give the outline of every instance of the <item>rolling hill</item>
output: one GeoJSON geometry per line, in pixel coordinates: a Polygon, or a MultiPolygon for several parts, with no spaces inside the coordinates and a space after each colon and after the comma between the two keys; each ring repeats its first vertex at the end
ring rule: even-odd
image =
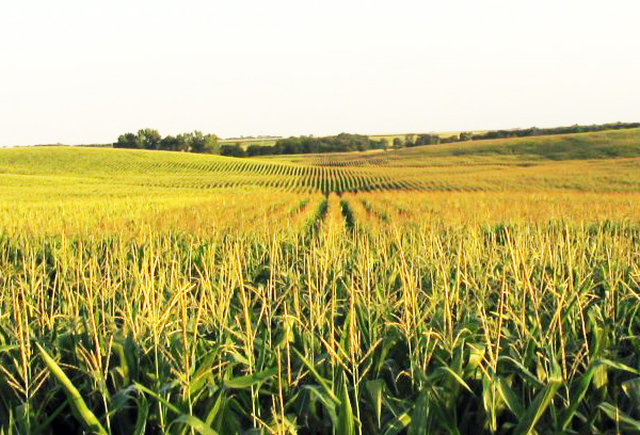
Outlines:
{"type": "Polygon", "coordinates": [[[110,190],[133,191],[137,189],[204,189],[238,187],[264,187],[293,192],[334,192],[392,190],[444,191],[521,190],[640,191],[640,129],[631,130],[431,145],[387,151],[284,156],[248,159],[158,151],[70,147],[31,147],[0,150],[0,181],[7,191],[13,185],[53,186],[64,185],[70,189],[90,186],[95,190],[108,185],[110,190]]]}

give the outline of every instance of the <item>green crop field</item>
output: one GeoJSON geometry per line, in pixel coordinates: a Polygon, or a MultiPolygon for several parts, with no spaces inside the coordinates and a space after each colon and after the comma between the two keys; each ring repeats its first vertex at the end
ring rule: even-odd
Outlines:
{"type": "Polygon", "coordinates": [[[640,424],[640,129],[423,146],[390,151],[286,156],[248,159],[170,152],[99,148],[43,147],[0,149],[0,434],[96,433],[101,434],[513,434],[638,433],[640,424]]]}

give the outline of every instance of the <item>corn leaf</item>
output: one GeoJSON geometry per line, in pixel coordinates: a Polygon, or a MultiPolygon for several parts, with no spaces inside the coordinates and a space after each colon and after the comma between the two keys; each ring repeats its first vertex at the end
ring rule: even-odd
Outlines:
{"type": "Polygon", "coordinates": [[[355,435],[355,420],[352,409],[347,387],[346,382],[343,382],[340,398],[340,404],[338,416],[338,424],[336,430],[338,434],[345,435],[355,435]]]}
{"type": "Polygon", "coordinates": [[[598,406],[608,417],[624,426],[626,430],[636,432],[640,432],[640,421],[632,418],[622,411],[617,407],[609,403],[605,402],[598,406]]]}
{"type": "Polygon", "coordinates": [[[181,415],[181,416],[172,421],[171,425],[180,423],[185,424],[196,431],[202,435],[218,435],[218,433],[210,427],[206,425],[203,421],[193,416],[187,415],[181,415]]]}
{"type": "Polygon", "coordinates": [[[552,401],[555,394],[561,385],[561,381],[555,378],[552,378],[548,384],[536,397],[531,405],[524,414],[520,422],[514,431],[514,435],[523,435],[532,433],[533,430],[536,424],[552,401]]]}
{"type": "Polygon", "coordinates": [[[241,389],[248,388],[263,382],[272,377],[277,373],[277,368],[272,368],[266,370],[248,375],[237,377],[224,381],[224,387],[232,389],[241,389]]]}
{"type": "Polygon", "coordinates": [[[88,407],[78,391],[64,372],[51,356],[44,350],[40,344],[36,343],[39,351],[42,357],[50,371],[57,379],[63,388],[69,403],[75,415],[87,429],[89,431],[94,434],[107,435],[106,431],[97,418],[88,407]]]}

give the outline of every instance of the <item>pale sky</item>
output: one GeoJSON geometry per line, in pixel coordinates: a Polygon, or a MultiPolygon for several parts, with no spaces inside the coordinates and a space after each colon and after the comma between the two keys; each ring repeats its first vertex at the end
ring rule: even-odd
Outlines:
{"type": "Polygon", "coordinates": [[[142,128],[157,128],[163,136],[197,129],[223,137],[273,134],[282,135],[355,133],[372,134],[554,126],[640,120],[640,0],[436,1],[277,0],[182,1],[5,0],[0,3],[0,146],[48,143],[110,143],[120,134],[142,128]]]}

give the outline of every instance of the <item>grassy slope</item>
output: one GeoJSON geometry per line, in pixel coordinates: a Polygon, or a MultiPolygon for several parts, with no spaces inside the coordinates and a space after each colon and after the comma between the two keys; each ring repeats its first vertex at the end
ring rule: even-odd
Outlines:
{"type": "Polygon", "coordinates": [[[506,155],[534,156],[542,159],[561,160],[591,159],[640,156],[640,129],[608,131],[593,133],[586,133],[494,140],[447,144],[432,146],[425,146],[399,151],[399,153],[414,155],[419,154],[427,156],[435,156],[506,155]]]}
{"type": "Polygon", "coordinates": [[[462,157],[473,158],[481,158],[485,162],[487,157],[507,158],[523,160],[581,160],[640,156],[640,129],[623,130],[559,135],[462,142],[436,145],[426,145],[383,152],[362,152],[327,154],[295,155],[280,157],[289,161],[306,162],[335,157],[336,159],[345,161],[374,160],[382,158],[394,160],[407,160],[462,157]]]}
{"type": "Polygon", "coordinates": [[[55,147],[14,148],[0,150],[0,173],[25,174],[77,174],[97,176],[104,173],[123,172],[206,172],[213,171],[219,163],[265,163],[289,161],[310,164],[314,164],[318,159],[339,161],[378,160],[382,157],[393,160],[429,158],[464,157],[514,157],[539,160],[581,160],[640,156],[640,129],[509,139],[422,146],[385,152],[364,152],[282,156],[275,156],[269,159],[238,159],[227,157],[158,151],[95,148],[55,147]]]}

